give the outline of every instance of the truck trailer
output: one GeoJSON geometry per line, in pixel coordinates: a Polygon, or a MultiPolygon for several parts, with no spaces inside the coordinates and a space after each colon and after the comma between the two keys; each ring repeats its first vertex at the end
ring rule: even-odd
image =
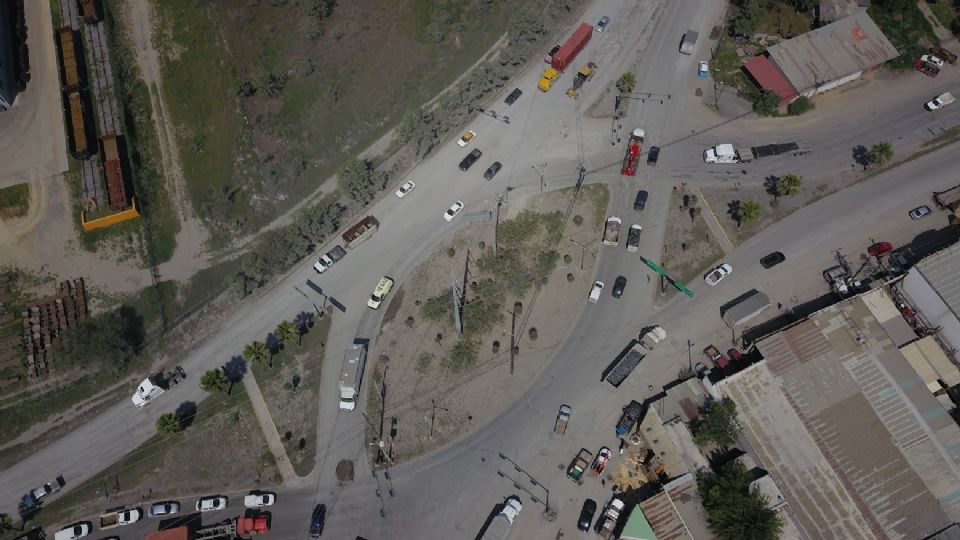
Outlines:
{"type": "Polygon", "coordinates": [[[375,233],[380,223],[372,216],[367,216],[342,234],[344,245],[347,249],[351,249],[360,243],[366,240],[375,233]]]}
{"type": "Polygon", "coordinates": [[[620,386],[644,358],[646,351],[638,342],[633,347],[616,365],[608,374],[605,379],[609,383],[616,388],[620,386]]]}
{"type": "Polygon", "coordinates": [[[551,62],[551,66],[559,72],[563,72],[590,40],[594,29],[593,26],[587,23],[582,23],[573,34],[561,47],[557,53],[553,55],[551,62]]]}
{"type": "Polygon", "coordinates": [[[351,411],[355,409],[359,393],[359,389],[361,382],[364,369],[365,361],[367,351],[365,345],[354,343],[346,349],[339,383],[340,401],[339,410],[351,411]]]}
{"type": "Polygon", "coordinates": [[[522,509],[522,505],[519,499],[516,495],[512,495],[505,500],[504,507],[493,519],[488,526],[479,540],[505,540],[509,535],[513,523],[522,509]]]}

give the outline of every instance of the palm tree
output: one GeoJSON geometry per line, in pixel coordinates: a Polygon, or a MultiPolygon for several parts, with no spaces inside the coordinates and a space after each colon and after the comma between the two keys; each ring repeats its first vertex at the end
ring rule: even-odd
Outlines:
{"type": "Polygon", "coordinates": [[[200,388],[209,393],[220,392],[226,392],[229,386],[229,382],[222,368],[205,372],[201,377],[200,388]]]}
{"type": "Polygon", "coordinates": [[[274,333],[278,341],[285,343],[297,335],[298,331],[297,325],[290,321],[285,320],[278,323],[274,333]]]}
{"type": "Polygon", "coordinates": [[[636,86],[636,76],[631,72],[624,72],[616,82],[616,86],[620,93],[624,94],[628,94],[632,92],[636,86]]]}
{"type": "Polygon", "coordinates": [[[756,220],[760,215],[762,211],[761,205],[755,201],[750,200],[746,200],[741,202],[738,208],[737,214],[740,221],[746,223],[750,223],[756,220]]]}
{"type": "Polygon", "coordinates": [[[880,166],[888,162],[893,158],[894,154],[892,146],[889,142],[882,141],[872,146],[868,155],[870,164],[880,166]]]}
{"type": "Polygon", "coordinates": [[[261,364],[266,361],[270,353],[266,345],[262,342],[258,341],[254,341],[246,345],[242,354],[244,359],[252,364],[257,365],[261,364]]]}
{"type": "Polygon", "coordinates": [[[183,428],[181,421],[174,413],[167,413],[157,419],[156,424],[157,429],[161,434],[168,435],[179,433],[183,428]]]}
{"type": "Polygon", "coordinates": [[[791,196],[799,193],[801,187],[803,182],[800,176],[793,174],[788,174],[779,178],[776,183],[776,188],[777,194],[785,196],[791,196]]]}

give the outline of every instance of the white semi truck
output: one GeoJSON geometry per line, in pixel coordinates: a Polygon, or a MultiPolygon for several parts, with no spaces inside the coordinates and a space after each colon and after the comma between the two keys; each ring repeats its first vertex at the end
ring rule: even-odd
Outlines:
{"type": "Polygon", "coordinates": [[[345,354],[339,382],[340,402],[339,406],[340,410],[351,411],[355,409],[359,396],[359,390],[362,379],[367,351],[365,345],[355,343],[347,347],[345,354]]]}
{"type": "Polygon", "coordinates": [[[503,510],[495,516],[479,540],[504,540],[508,537],[512,525],[518,515],[522,509],[522,504],[517,496],[513,495],[506,499],[503,510]]]}
{"type": "Polygon", "coordinates": [[[176,365],[176,367],[158,372],[150,375],[140,383],[136,391],[132,397],[133,404],[138,408],[142,408],[157,397],[184,379],[186,375],[182,367],[176,365]]]}

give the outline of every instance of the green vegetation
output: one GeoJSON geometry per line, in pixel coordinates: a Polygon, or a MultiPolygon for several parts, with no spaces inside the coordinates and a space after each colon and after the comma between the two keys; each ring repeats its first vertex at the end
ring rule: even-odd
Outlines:
{"type": "Polygon", "coordinates": [[[814,103],[810,99],[805,96],[801,96],[789,104],[787,110],[790,115],[797,116],[805,113],[811,110],[815,107],[814,103]]]}
{"type": "Polygon", "coordinates": [[[290,341],[298,335],[298,329],[296,324],[287,320],[279,322],[274,332],[275,336],[280,343],[286,343],[290,341]]]}
{"type": "Polygon", "coordinates": [[[7,218],[14,218],[26,215],[29,208],[29,202],[30,188],[28,183],[14,185],[6,188],[0,188],[0,220],[7,218]]]}
{"type": "Polygon", "coordinates": [[[788,174],[780,177],[776,183],[776,189],[777,195],[786,196],[792,196],[800,192],[803,182],[801,177],[794,174],[788,174]]]}
{"type": "Polygon", "coordinates": [[[739,430],[736,407],[735,403],[728,397],[720,401],[710,400],[703,406],[701,416],[693,426],[694,433],[696,442],[700,445],[705,445],[709,443],[714,443],[723,447],[729,447],[736,442],[739,430]]]}
{"type": "Polygon", "coordinates": [[[616,82],[616,87],[620,93],[625,94],[632,93],[637,83],[635,74],[631,72],[624,72],[616,82]]]}
{"type": "Polygon", "coordinates": [[[124,373],[139,353],[145,341],[143,318],[127,305],[120,308],[85,318],[74,328],[64,333],[54,353],[59,362],[85,368],[91,368],[101,373],[106,372],[117,374],[124,373]]]}
{"type": "Polygon", "coordinates": [[[472,367],[476,362],[478,358],[478,341],[463,336],[458,340],[452,349],[445,365],[451,372],[460,373],[472,367]]]}
{"type": "Polygon", "coordinates": [[[737,206],[736,215],[738,221],[749,224],[758,219],[762,212],[762,206],[758,202],[751,200],[744,200],[737,206]]]}
{"type": "Polygon", "coordinates": [[[754,101],[760,96],[761,89],[746,76],[742,68],[742,63],[737,52],[737,42],[728,36],[720,36],[714,54],[711,75],[718,88],[718,94],[723,91],[724,87],[736,88],[745,100],[754,101]]]}
{"type": "Polygon", "coordinates": [[[251,364],[258,365],[265,363],[270,356],[270,352],[265,343],[259,341],[255,341],[246,345],[243,351],[242,355],[244,359],[251,364]]]}
{"type": "Polygon", "coordinates": [[[874,0],[868,9],[868,13],[888,39],[901,54],[886,64],[893,69],[902,70],[910,70],[915,59],[925,52],[930,45],[939,45],[939,41],[930,23],[913,0],[874,0]]]}
{"type": "Polygon", "coordinates": [[[869,164],[872,166],[881,166],[889,162],[894,156],[894,152],[892,146],[889,142],[882,141],[875,144],[871,147],[868,154],[869,164]]]}
{"type": "Polygon", "coordinates": [[[780,98],[774,92],[766,91],[762,91],[757,99],[754,101],[753,106],[754,111],[763,116],[777,116],[779,112],[780,98]]]}
{"type": "Polygon", "coordinates": [[[957,10],[960,6],[953,0],[937,0],[933,2],[928,1],[927,4],[942,26],[948,29],[955,34],[960,34],[960,22],[957,17],[957,10]]]}
{"type": "Polygon", "coordinates": [[[769,501],[765,495],[755,493],[750,490],[751,475],[741,463],[731,462],[716,472],[704,472],[697,476],[698,491],[708,515],[708,523],[712,532],[721,540],[777,540],[782,532],[783,524],[777,513],[769,507],[769,501]]]}
{"type": "Polygon", "coordinates": [[[383,188],[387,181],[387,174],[376,170],[370,161],[357,159],[352,159],[338,172],[338,189],[355,202],[365,205],[383,188]]]}
{"type": "Polygon", "coordinates": [[[226,393],[229,388],[230,383],[222,369],[208,370],[201,377],[200,386],[205,392],[212,393],[219,392],[226,393]]]}
{"type": "Polygon", "coordinates": [[[784,38],[790,38],[810,30],[814,22],[815,10],[818,0],[732,0],[729,18],[731,31],[736,34],[743,35],[751,35],[756,32],[780,35],[784,38]]]}
{"type": "Polygon", "coordinates": [[[175,413],[166,413],[159,417],[156,422],[157,431],[162,435],[172,435],[183,431],[183,426],[180,419],[175,413]]]}

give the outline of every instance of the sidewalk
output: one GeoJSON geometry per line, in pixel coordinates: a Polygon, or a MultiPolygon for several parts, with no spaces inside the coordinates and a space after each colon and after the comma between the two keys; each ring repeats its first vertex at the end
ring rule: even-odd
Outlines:
{"type": "Polygon", "coordinates": [[[701,203],[706,211],[702,214],[712,234],[716,238],[725,254],[734,251],[734,246],[719,222],[715,214],[700,190],[698,188],[697,193],[698,199],[701,203]]]}
{"type": "Polygon", "coordinates": [[[288,457],[279,434],[273,421],[258,384],[252,372],[248,370],[243,377],[243,384],[263,433],[266,442],[275,459],[276,463],[284,484],[288,485],[299,478],[294,471],[288,457]]]}

